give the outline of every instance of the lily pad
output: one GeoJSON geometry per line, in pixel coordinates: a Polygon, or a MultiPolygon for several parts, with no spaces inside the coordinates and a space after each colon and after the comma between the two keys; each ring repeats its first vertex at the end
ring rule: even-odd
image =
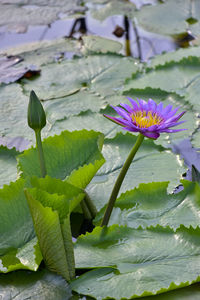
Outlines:
{"type": "MultiPolygon", "coordinates": [[[[79,91],[83,87],[88,87],[92,86],[94,82],[98,81],[99,76],[103,77],[103,73],[104,74],[109,74],[110,83],[109,88],[120,88],[115,81],[114,83],[115,85],[112,84],[113,80],[108,71],[113,68],[122,69],[127,69],[127,63],[129,60],[129,65],[128,74],[131,74],[131,69],[133,73],[137,68],[134,64],[134,60],[124,58],[117,55],[111,54],[105,55],[92,55],[87,57],[81,58],[76,58],[71,61],[63,61],[60,63],[54,63],[45,65],[42,69],[42,76],[37,78],[33,81],[24,81],[24,89],[27,95],[33,88],[36,93],[40,99],[44,100],[48,100],[63,97],[69,95],[79,91]],[[130,60],[133,64],[130,69],[130,60]],[[123,61],[126,65],[124,67],[123,61]]],[[[119,69],[118,72],[115,76],[120,77],[123,83],[125,74],[120,74],[119,69]]],[[[99,91],[95,89],[95,93],[99,91]]]]}
{"type": "Polygon", "coordinates": [[[0,166],[1,170],[0,181],[0,186],[1,188],[4,184],[8,184],[11,181],[15,181],[17,178],[17,163],[16,156],[20,153],[15,150],[17,149],[8,149],[7,147],[1,146],[0,147],[0,166]]]}
{"type": "MultiPolygon", "coordinates": [[[[55,178],[64,179],[67,177],[69,182],[84,189],[104,162],[104,159],[100,151],[102,147],[103,139],[103,135],[93,131],[82,130],[82,131],[71,132],[65,131],[60,134],[60,136],[49,137],[43,141],[43,147],[47,170],[48,175],[55,178]]],[[[21,171],[24,178],[34,176],[40,177],[41,176],[37,150],[32,148],[23,152],[25,153],[18,156],[18,162],[19,170],[21,171]]]]}
{"type": "MultiPolygon", "coordinates": [[[[182,181],[184,190],[178,193],[172,194],[168,194],[167,191],[168,182],[153,183],[145,184],[140,184],[139,187],[125,193],[120,196],[116,201],[109,223],[109,225],[117,224],[122,225],[126,225],[132,228],[136,228],[140,227],[145,228],[149,226],[153,226],[160,225],[164,227],[169,226],[170,228],[177,229],[182,224],[187,227],[191,227],[196,228],[199,224],[200,205],[199,200],[200,190],[199,185],[188,181],[182,181]]],[[[106,206],[105,206],[96,217],[95,224],[99,223],[103,216],[106,206]]]]}
{"type": "Polygon", "coordinates": [[[188,30],[188,24],[187,20],[192,18],[197,21],[199,21],[199,13],[198,15],[199,8],[199,4],[197,0],[192,3],[188,0],[179,0],[174,2],[173,0],[169,0],[165,2],[158,2],[158,4],[154,6],[145,6],[139,11],[135,14],[139,23],[143,28],[148,30],[154,32],[162,34],[171,35],[184,32],[188,30]]]}
{"type": "Polygon", "coordinates": [[[78,5],[78,1],[74,1],[73,4],[70,0],[64,1],[66,0],[59,0],[51,2],[43,0],[44,1],[36,1],[32,0],[24,1],[22,0],[17,2],[9,1],[5,1],[1,2],[0,8],[1,14],[0,22],[0,26],[4,26],[8,29],[13,31],[15,30],[19,32],[25,32],[30,25],[47,25],[58,19],[59,19],[59,14],[63,13],[64,14],[71,14],[77,11],[82,12],[84,11],[84,8],[78,5]]]}
{"type": "Polygon", "coordinates": [[[200,275],[199,271],[200,259],[199,254],[200,232],[199,228],[193,229],[182,226],[174,232],[172,229],[160,227],[145,229],[147,230],[113,226],[106,228],[96,227],[92,233],[80,237],[75,246],[76,264],[77,268],[97,268],[82,275],[71,284],[72,289],[79,293],[102,299],[109,297],[114,299],[131,298],[154,295],[189,285],[195,282],[199,281],[200,275]]]}
{"type": "Polygon", "coordinates": [[[19,269],[28,269],[36,271],[42,259],[41,253],[37,243],[37,239],[34,239],[35,235],[33,225],[24,192],[25,183],[23,179],[20,179],[15,182],[10,184],[9,186],[5,185],[3,189],[0,190],[0,259],[0,272],[6,273],[7,272],[19,269]]]}
{"type": "Polygon", "coordinates": [[[41,300],[66,300],[71,298],[71,292],[70,288],[66,282],[62,277],[55,274],[45,269],[41,269],[36,272],[18,271],[5,275],[0,275],[0,296],[4,299],[27,300],[27,298],[34,300],[40,299],[41,300]]]}
{"type": "Polygon", "coordinates": [[[122,48],[122,44],[116,41],[111,40],[106,38],[104,38],[97,36],[84,36],[82,37],[83,43],[83,45],[81,50],[84,55],[87,55],[93,53],[93,52],[98,53],[109,53],[107,52],[115,53],[119,53],[122,48]]]}

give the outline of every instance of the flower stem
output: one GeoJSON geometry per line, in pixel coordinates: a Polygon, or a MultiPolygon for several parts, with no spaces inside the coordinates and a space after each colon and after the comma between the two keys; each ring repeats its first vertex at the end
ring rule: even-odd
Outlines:
{"type": "Polygon", "coordinates": [[[138,150],[144,139],[144,136],[141,134],[139,134],[135,144],[132,149],[120,172],[118,177],[113,188],[108,204],[102,221],[101,226],[107,225],[105,226],[107,226],[112,212],[116,199],[120,189],[122,183],[128,170],[131,163],[134,157],[138,150]]]}
{"type": "Polygon", "coordinates": [[[45,163],[43,150],[42,146],[41,135],[41,130],[35,130],[36,139],[36,143],[38,152],[40,167],[41,172],[41,176],[44,177],[46,176],[46,168],[45,163]]]}

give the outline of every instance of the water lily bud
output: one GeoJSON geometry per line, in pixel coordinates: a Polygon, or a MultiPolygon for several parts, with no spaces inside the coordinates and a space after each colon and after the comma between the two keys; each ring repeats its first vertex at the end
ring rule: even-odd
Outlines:
{"type": "Polygon", "coordinates": [[[31,91],[30,96],[28,108],[28,123],[29,127],[36,131],[41,130],[46,124],[46,117],[45,112],[41,103],[34,91],[31,91]]]}

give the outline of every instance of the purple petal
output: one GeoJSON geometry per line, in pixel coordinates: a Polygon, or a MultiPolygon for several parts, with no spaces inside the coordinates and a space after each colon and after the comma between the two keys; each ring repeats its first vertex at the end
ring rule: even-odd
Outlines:
{"type": "Polygon", "coordinates": [[[167,116],[167,118],[170,118],[175,115],[177,111],[178,111],[180,107],[178,107],[176,108],[170,112],[167,116]]]}
{"type": "Polygon", "coordinates": [[[122,129],[127,131],[134,132],[139,132],[137,128],[127,127],[123,127],[122,129]]]}
{"type": "Polygon", "coordinates": [[[150,98],[148,101],[148,106],[150,111],[155,112],[157,107],[157,104],[150,98]]]}
{"type": "Polygon", "coordinates": [[[168,115],[171,111],[173,107],[173,106],[169,104],[168,107],[167,105],[163,111],[163,116],[168,115]]]}
{"type": "Polygon", "coordinates": [[[186,112],[187,111],[185,111],[181,112],[181,113],[170,118],[166,120],[165,124],[166,122],[166,124],[173,123],[179,120],[186,112]]]}
{"type": "Polygon", "coordinates": [[[119,115],[128,120],[131,120],[130,115],[123,109],[119,107],[115,107],[111,105],[111,106],[118,114],[119,115]]]}
{"type": "Polygon", "coordinates": [[[105,117],[110,120],[113,121],[113,122],[118,124],[124,126],[130,125],[132,123],[130,121],[123,119],[114,117],[104,114],[104,118],[105,117]]]}
{"type": "Polygon", "coordinates": [[[148,105],[145,100],[141,99],[138,99],[139,106],[142,111],[144,110],[148,110],[148,105]]]}
{"type": "Polygon", "coordinates": [[[120,103],[120,107],[121,106],[129,112],[129,113],[133,113],[134,110],[127,104],[124,103],[120,103]]]}
{"type": "Polygon", "coordinates": [[[186,122],[187,121],[181,121],[179,122],[175,122],[174,124],[174,122],[167,126],[169,127],[173,127],[177,126],[186,122]]]}
{"type": "Polygon", "coordinates": [[[146,129],[145,127],[146,131],[151,131],[151,132],[156,130],[160,127],[157,125],[153,125],[147,128],[146,129]]]}
{"type": "Polygon", "coordinates": [[[139,109],[138,105],[136,101],[129,97],[126,98],[131,102],[131,103],[133,107],[134,110],[139,110],[139,109]]]}
{"type": "Polygon", "coordinates": [[[161,135],[157,132],[140,132],[145,136],[149,138],[156,139],[161,135]]]}
{"type": "Polygon", "coordinates": [[[156,111],[160,116],[163,110],[163,103],[162,102],[157,105],[157,109],[156,111]]]}
{"type": "Polygon", "coordinates": [[[161,133],[165,132],[168,133],[176,133],[174,132],[184,131],[188,129],[164,129],[160,131],[159,129],[160,134],[161,133]]]}

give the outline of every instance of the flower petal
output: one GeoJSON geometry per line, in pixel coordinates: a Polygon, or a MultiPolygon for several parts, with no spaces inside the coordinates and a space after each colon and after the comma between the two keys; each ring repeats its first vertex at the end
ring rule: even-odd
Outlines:
{"type": "Polygon", "coordinates": [[[157,132],[140,132],[145,136],[149,138],[156,139],[161,135],[157,132]]]}
{"type": "Polygon", "coordinates": [[[131,103],[133,107],[134,111],[140,110],[139,109],[138,105],[136,101],[129,97],[127,97],[127,98],[131,103]]]}
{"type": "Polygon", "coordinates": [[[111,106],[119,115],[126,119],[130,120],[131,119],[129,115],[123,108],[111,106]]]}

